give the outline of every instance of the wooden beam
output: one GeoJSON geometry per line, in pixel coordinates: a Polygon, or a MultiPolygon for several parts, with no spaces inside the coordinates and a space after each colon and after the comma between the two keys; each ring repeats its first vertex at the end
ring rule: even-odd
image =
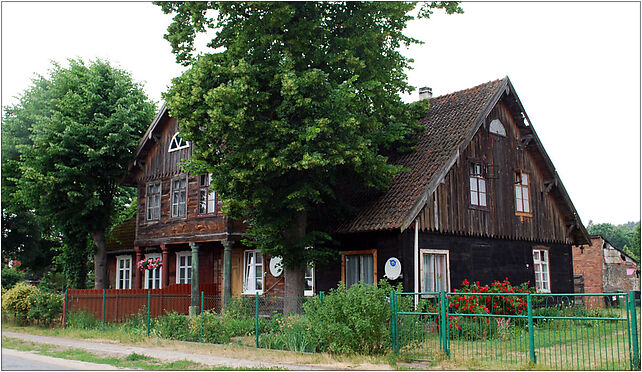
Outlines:
{"type": "Polygon", "coordinates": [[[544,192],[545,195],[549,193],[551,191],[552,187],[557,185],[557,180],[555,179],[551,179],[553,180],[547,180],[543,183],[546,185],[546,188],[544,192]]]}

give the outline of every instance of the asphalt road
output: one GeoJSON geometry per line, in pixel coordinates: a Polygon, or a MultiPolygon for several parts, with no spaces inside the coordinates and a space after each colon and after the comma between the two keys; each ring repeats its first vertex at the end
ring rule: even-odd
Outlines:
{"type": "Polygon", "coordinates": [[[1,353],[2,358],[1,369],[3,370],[116,370],[118,368],[104,364],[97,364],[51,357],[28,352],[2,348],[1,353]]]}

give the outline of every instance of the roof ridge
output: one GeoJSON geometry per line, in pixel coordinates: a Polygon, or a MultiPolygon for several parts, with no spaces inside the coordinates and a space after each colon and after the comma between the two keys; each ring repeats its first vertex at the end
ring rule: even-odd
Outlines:
{"type": "Polygon", "coordinates": [[[470,91],[481,88],[482,87],[500,82],[508,79],[508,76],[505,76],[505,77],[485,82],[472,87],[463,89],[433,97],[430,100],[444,98],[450,96],[460,94],[464,92],[470,91]]]}

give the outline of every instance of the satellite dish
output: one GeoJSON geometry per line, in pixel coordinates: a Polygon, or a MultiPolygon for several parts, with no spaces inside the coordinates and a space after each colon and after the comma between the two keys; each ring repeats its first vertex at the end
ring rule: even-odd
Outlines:
{"type": "Polygon", "coordinates": [[[282,273],[283,270],[282,265],[282,257],[280,256],[275,256],[277,257],[272,257],[270,261],[270,272],[273,277],[279,277],[282,273]]]}
{"type": "Polygon", "coordinates": [[[385,277],[386,277],[391,280],[395,280],[399,278],[401,274],[401,265],[400,261],[396,258],[395,257],[391,257],[386,261],[385,266],[385,277]]]}

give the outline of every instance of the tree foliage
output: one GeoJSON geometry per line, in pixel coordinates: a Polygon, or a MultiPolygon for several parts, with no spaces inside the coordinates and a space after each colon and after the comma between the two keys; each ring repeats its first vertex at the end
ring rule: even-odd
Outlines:
{"type": "Polygon", "coordinates": [[[70,60],[68,69],[54,63],[48,78],[40,78],[25,94],[17,105],[8,110],[3,122],[28,131],[28,135],[21,140],[25,143],[16,146],[19,156],[16,173],[21,177],[16,181],[18,199],[55,226],[61,232],[65,247],[64,254],[65,272],[72,286],[83,287],[87,273],[88,234],[92,234],[96,248],[96,284],[100,289],[105,285],[106,265],[104,253],[104,233],[114,214],[114,197],[120,195],[119,182],[125,174],[139,140],[147,125],[152,120],[154,108],[145,95],[140,84],[134,82],[128,73],[98,59],[87,64],[80,60],[70,60]]]}
{"type": "MultiPolygon", "coordinates": [[[[188,169],[197,173],[212,172],[212,186],[220,193],[228,216],[250,222],[254,244],[272,255],[283,255],[286,271],[286,288],[289,268],[297,268],[324,255],[320,248],[344,207],[350,204],[342,190],[349,186],[361,191],[368,189],[383,190],[402,168],[388,163],[388,154],[412,149],[412,135],[420,129],[416,121],[428,108],[426,102],[413,105],[402,103],[399,94],[413,90],[406,80],[405,68],[409,70],[411,61],[399,52],[399,48],[419,42],[402,34],[416,4],[401,2],[285,2],[222,3],[158,2],[164,12],[176,14],[166,36],[179,62],[190,68],[175,80],[165,97],[171,114],[179,119],[182,136],[195,145],[188,169]],[[194,35],[208,29],[216,29],[216,35],[209,44],[213,53],[194,56],[194,35]],[[312,244],[317,249],[302,249],[312,244]]],[[[443,8],[450,13],[460,11],[456,2],[428,3],[419,13],[428,17],[433,8],[443,8]]]]}

